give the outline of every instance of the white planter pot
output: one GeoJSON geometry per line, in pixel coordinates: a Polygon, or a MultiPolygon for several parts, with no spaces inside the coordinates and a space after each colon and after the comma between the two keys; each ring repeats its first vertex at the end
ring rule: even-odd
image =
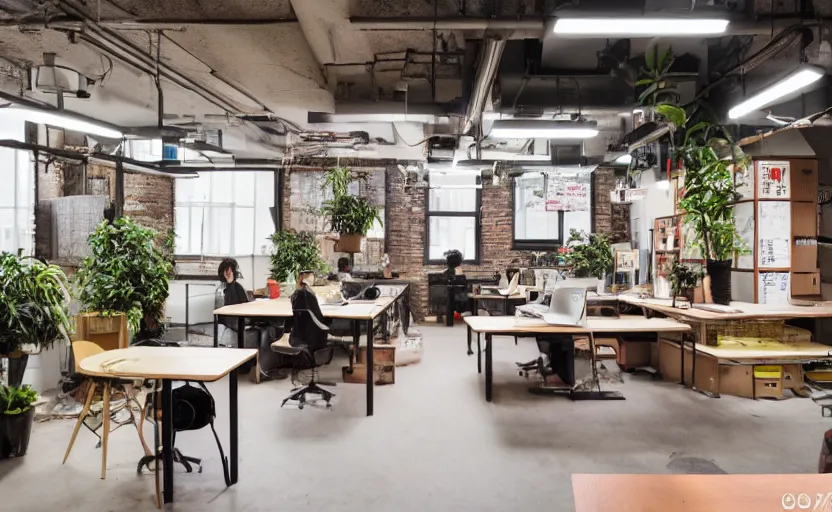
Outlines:
{"type": "Polygon", "coordinates": [[[606,276],[602,277],[604,278],[598,279],[596,289],[598,294],[604,294],[606,291],[606,276]]]}

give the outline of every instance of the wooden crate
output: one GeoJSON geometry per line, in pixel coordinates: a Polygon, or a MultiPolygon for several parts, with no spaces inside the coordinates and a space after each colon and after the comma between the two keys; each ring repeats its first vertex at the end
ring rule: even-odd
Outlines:
{"type": "Polygon", "coordinates": [[[120,314],[104,317],[97,313],[81,313],[76,318],[76,330],[75,339],[89,341],[100,346],[105,350],[112,350],[129,347],[129,335],[126,317],[124,314],[120,314]]]}
{"type": "MultiPolygon", "coordinates": [[[[375,385],[395,384],[395,363],[380,363],[376,362],[374,371],[375,385]]],[[[343,366],[342,371],[343,381],[347,383],[366,383],[366,364],[354,364],[352,373],[349,372],[349,366],[343,366]]]]}
{"type": "MultiPolygon", "coordinates": [[[[395,365],[395,345],[381,345],[373,344],[374,352],[374,363],[377,365],[387,363],[391,363],[395,365]]],[[[359,364],[366,364],[366,357],[367,347],[365,346],[360,348],[355,361],[359,364]]]]}

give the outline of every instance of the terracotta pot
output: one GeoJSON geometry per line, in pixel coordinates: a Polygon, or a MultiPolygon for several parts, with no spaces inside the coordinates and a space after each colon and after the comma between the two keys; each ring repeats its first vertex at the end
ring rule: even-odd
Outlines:
{"type": "Polygon", "coordinates": [[[335,252],[352,253],[361,253],[361,243],[364,236],[357,234],[351,235],[340,235],[340,239],[335,245],[335,252]]]}

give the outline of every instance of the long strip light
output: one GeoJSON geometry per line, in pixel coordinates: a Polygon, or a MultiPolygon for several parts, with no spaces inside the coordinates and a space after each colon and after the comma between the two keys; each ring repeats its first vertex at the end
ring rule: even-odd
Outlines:
{"type": "Polygon", "coordinates": [[[0,115],[5,115],[14,116],[20,119],[38,124],[43,124],[106,138],[119,139],[123,137],[122,132],[102,124],[91,122],[65,113],[17,107],[8,107],[0,109],[0,115]]]}
{"type": "Polygon", "coordinates": [[[558,35],[597,36],[678,36],[711,35],[721,34],[725,32],[729,21],[721,19],[625,18],[558,18],[554,25],[553,32],[558,35]]]}
{"type": "Polygon", "coordinates": [[[728,115],[729,119],[737,119],[761,108],[774,103],[779,99],[783,97],[796,92],[821,79],[825,75],[824,71],[814,67],[805,66],[800,68],[793,74],[782,80],[777,82],[761,91],[750,98],[730,109],[728,115]]]}
{"type": "Polygon", "coordinates": [[[554,121],[537,121],[513,119],[509,120],[495,120],[490,133],[490,137],[507,139],[516,138],[520,139],[527,138],[554,139],[582,139],[594,137],[599,133],[594,124],[588,123],[578,123],[554,121]]]}

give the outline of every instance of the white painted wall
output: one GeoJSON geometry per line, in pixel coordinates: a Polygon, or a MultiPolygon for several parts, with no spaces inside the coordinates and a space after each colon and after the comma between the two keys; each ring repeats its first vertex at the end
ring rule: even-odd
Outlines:
{"type": "MultiPolygon", "coordinates": [[[[667,181],[658,181],[659,172],[652,170],[642,172],[640,186],[648,189],[647,197],[642,200],[633,202],[630,208],[631,230],[634,238],[638,232],[638,246],[640,251],[642,268],[649,258],[650,240],[650,231],[653,227],[655,218],[673,215],[674,211],[673,193],[670,187],[666,187],[667,181]]],[[[642,275],[642,281],[646,283],[646,275],[642,275]]],[[[652,268],[655,272],[655,264],[652,268]]]]}

